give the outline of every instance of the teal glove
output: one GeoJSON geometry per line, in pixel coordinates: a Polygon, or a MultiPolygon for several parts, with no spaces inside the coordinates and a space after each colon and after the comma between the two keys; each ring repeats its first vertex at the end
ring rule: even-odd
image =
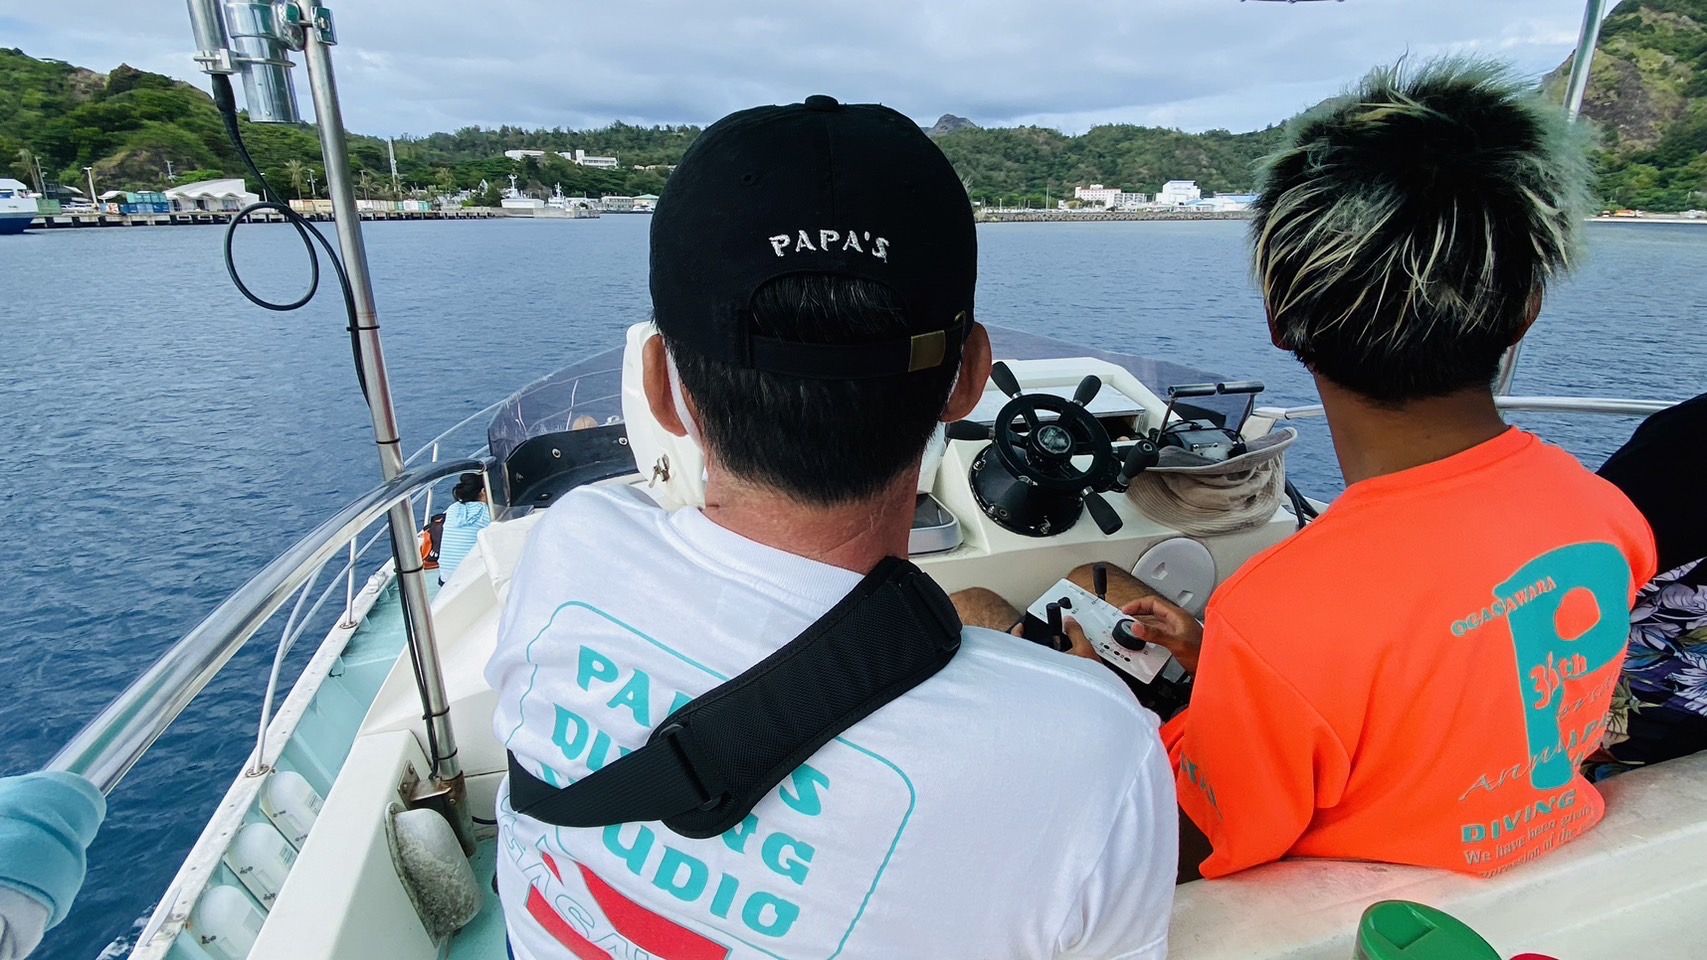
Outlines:
{"type": "Polygon", "coordinates": [[[86,869],[86,850],[106,814],[106,798],[87,780],[74,774],[62,772],[41,772],[0,779],[0,885],[42,904],[48,909],[48,929],[63,920],[83,882],[86,869]]]}

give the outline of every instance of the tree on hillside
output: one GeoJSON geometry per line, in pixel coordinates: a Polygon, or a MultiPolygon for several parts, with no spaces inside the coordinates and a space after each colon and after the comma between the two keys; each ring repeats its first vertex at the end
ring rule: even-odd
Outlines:
{"type": "Polygon", "coordinates": [[[11,153],[15,153],[16,161],[7,167],[0,167],[0,173],[7,173],[15,179],[35,185],[37,189],[41,189],[40,179],[36,172],[36,157],[27,147],[18,146],[13,149],[16,142],[0,138],[0,143],[11,153]]]}
{"type": "Polygon", "coordinates": [[[304,184],[307,178],[307,165],[298,159],[292,158],[286,162],[284,167],[288,180],[295,191],[298,200],[303,199],[302,195],[304,184]]]}

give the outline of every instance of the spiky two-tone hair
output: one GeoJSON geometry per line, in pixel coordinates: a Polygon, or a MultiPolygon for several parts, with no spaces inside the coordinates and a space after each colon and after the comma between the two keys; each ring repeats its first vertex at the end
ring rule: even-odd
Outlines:
{"type": "Polygon", "coordinates": [[[1577,260],[1577,233],[1586,209],[1588,170],[1585,145],[1559,110],[1499,63],[1449,58],[1413,67],[1405,62],[1373,71],[1351,92],[1299,118],[1286,148],[1267,160],[1252,228],[1255,267],[1279,342],[1319,375],[1378,402],[1393,405],[1491,383],[1501,354],[1523,330],[1531,299],[1577,260]]]}

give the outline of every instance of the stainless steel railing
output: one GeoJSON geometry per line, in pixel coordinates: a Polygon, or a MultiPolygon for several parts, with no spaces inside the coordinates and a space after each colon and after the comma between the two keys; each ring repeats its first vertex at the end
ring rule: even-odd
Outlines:
{"type": "MultiPolygon", "coordinates": [[[[1496,407],[1505,410],[1558,413],[1582,413],[1629,416],[1645,416],[1675,405],[1679,401],[1663,401],[1607,398],[1586,398],[1539,396],[1496,396],[1496,407]]],[[[1251,415],[1274,420],[1293,420],[1323,417],[1324,409],[1320,403],[1290,407],[1265,406],[1254,409],[1251,415]]]]}
{"type": "Polygon", "coordinates": [[[70,771],[84,777],[108,794],[154,742],[247,641],[322,567],[373,522],[433,483],[451,475],[481,468],[478,460],[460,459],[410,469],[352,501],[276,558],[216,608],[100,712],[51,759],[44,769],[70,771]]]}
{"type": "MultiPolygon", "coordinates": [[[[471,414],[425,443],[405,460],[406,465],[414,465],[424,457],[430,457],[433,462],[437,460],[439,447],[455,434],[478,420],[482,421],[490,419],[490,415],[510,400],[506,397],[487,406],[471,414]]],[[[482,436],[480,447],[485,447],[485,440],[482,436]]]]}
{"type": "MultiPolygon", "coordinates": [[[[266,753],[266,737],[286,658],[320,611],[341,585],[344,590],[345,604],[339,628],[352,629],[357,626],[354,610],[356,592],[355,581],[360,560],[388,534],[387,528],[382,526],[358,546],[359,537],[352,537],[346,545],[349,552],[348,558],[332,577],[320,594],[305,611],[304,605],[323,568],[315,569],[304,582],[276,647],[259,718],[254,762],[259,764],[266,753]]],[[[415,466],[419,463],[434,465],[440,463],[441,447],[453,436],[483,417],[488,416],[508,400],[500,400],[472,414],[438,434],[405,460],[405,466],[415,466]]],[[[421,503],[420,527],[424,530],[429,526],[432,509],[433,481],[429,481],[410,494],[411,505],[421,503]]],[[[487,444],[482,436],[481,442],[462,459],[475,459],[481,456],[487,444]]]]}

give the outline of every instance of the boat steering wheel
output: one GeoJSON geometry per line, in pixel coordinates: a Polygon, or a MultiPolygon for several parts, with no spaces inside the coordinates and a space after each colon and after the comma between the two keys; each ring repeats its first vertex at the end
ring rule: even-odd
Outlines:
{"type": "Polygon", "coordinates": [[[1024,394],[1010,368],[998,362],[991,369],[991,380],[1009,398],[988,433],[975,426],[951,426],[950,436],[957,439],[988,439],[991,443],[974,460],[969,478],[975,498],[986,513],[1002,527],[1030,536],[1050,536],[1070,527],[1084,509],[1106,535],[1116,533],[1123,524],[1116,510],[1103,499],[1102,492],[1120,486],[1124,476],[1107,431],[1086,407],[1101,389],[1102,381],[1094,375],[1083,378],[1070,400],[1047,392],[1024,394]],[[1088,465],[1078,466],[1074,458],[1090,457],[1088,465]]]}
{"type": "MultiPolygon", "coordinates": [[[[1090,490],[1107,489],[1118,469],[1112,443],[1104,427],[1078,400],[1045,393],[1015,395],[999,412],[991,435],[996,457],[1011,475],[1048,492],[1078,495],[1090,490]],[[1087,466],[1076,466],[1073,458],[1087,456],[1092,459],[1087,466]],[[1054,420],[1040,420],[1039,413],[1054,413],[1054,420]]],[[[1101,385],[1096,377],[1088,377],[1081,383],[1078,393],[1094,395],[1101,385]]]]}

